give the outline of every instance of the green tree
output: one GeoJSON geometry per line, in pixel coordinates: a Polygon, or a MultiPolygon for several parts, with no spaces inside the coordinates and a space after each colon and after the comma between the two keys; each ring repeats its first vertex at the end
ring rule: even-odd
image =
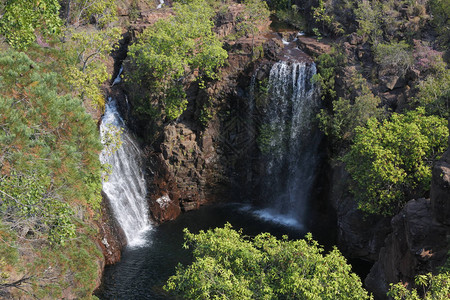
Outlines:
{"type": "Polygon", "coordinates": [[[415,102],[419,105],[425,107],[427,113],[437,115],[447,119],[450,115],[450,69],[443,67],[429,75],[427,78],[419,83],[419,91],[416,97],[415,102]]]}
{"type": "Polygon", "coordinates": [[[170,120],[178,118],[188,105],[182,84],[189,80],[189,75],[193,75],[203,85],[205,79],[218,79],[217,69],[224,65],[228,53],[222,48],[222,44],[212,31],[213,25],[212,18],[214,13],[211,7],[203,0],[195,0],[187,4],[175,3],[173,8],[175,15],[166,19],[159,20],[152,26],[146,29],[139,37],[138,41],[130,47],[129,52],[136,69],[134,79],[140,80],[151,88],[160,108],[170,120]]]}
{"type": "Polygon", "coordinates": [[[174,276],[170,277],[164,288],[186,299],[369,299],[368,293],[362,288],[361,282],[357,275],[351,272],[351,267],[339,251],[335,248],[327,254],[323,254],[324,250],[312,238],[309,233],[304,240],[291,241],[285,236],[280,241],[268,233],[262,233],[254,238],[245,237],[241,231],[236,231],[227,223],[224,228],[218,228],[197,234],[192,234],[185,228],[185,248],[193,247],[194,262],[187,267],[179,266],[174,276]]]}
{"type": "Polygon", "coordinates": [[[400,282],[396,284],[392,284],[388,293],[388,296],[392,297],[395,300],[441,300],[448,299],[450,294],[450,275],[448,272],[444,272],[437,275],[433,275],[430,273],[424,275],[420,275],[416,276],[415,281],[416,286],[421,289],[418,290],[416,289],[408,289],[404,284],[400,282]]]}
{"type": "Polygon", "coordinates": [[[26,234],[30,233],[37,238],[45,238],[57,243],[62,243],[76,233],[73,216],[73,206],[82,205],[89,209],[98,209],[101,198],[101,169],[98,154],[101,147],[95,122],[85,111],[81,104],[80,100],[61,93],[62,79],[54,72],[43,72],[40,66],[23,53],[9,51],[0,55],[0,147],[0,215],[4,222],[20,233],[26,234]]]}
{"type": "Polygon", "coordinates": [[[382,12],[380,8],[379,1],[376,0],[374,1],[363,0],[363,1],[358,2],[358,7],[354,11],[355,16],[358,23],[358,27],[357,31],[358,35],[362,37],[365,41],[369,41],[375,43],[381,39],[383,34],[382,27],[382,20],[381,18],[382,12]]]}
{"type": "Polygon", "coordinates": [[[260,28],[264,26],[264,24],[268,24],[270,13],[270,11],[266,2],[261,0],[246,0],[243,2],[245,6],[242,14],[239,18],[240,22],[236,25],[240,34],[249,35],[252,37],[252,56],[254,51],[254,41],[256,33],[258,33],[260,28]]]}
{"type": "Polygon", "coordinates": [[[4,11],[0,11],[0,33],[5,37],[7,42],[14,48],[19,49],[24,49],[28,47],[30,43],[34,42],[36,38],[35,33],[37,31],[42,34],[47,35],[51,35],[59,32],[62,23],[59,17],[59,13],[60,5],[58,0],[9,0],[5,2],[4,11]]]}
{"type": "MultiPolygon", "coordinates": [[[[379,107],[381,99],[373,95],[367,84],[366,80],[359,74],[353,76],[353,80],[355,91],[358,94],[353,101],[344,98],[340,98],[332,102],[332,109],[330,112],[323,108],[318,115],[319,122],[319,126],[324,133],[329,137],[332,146],[337,152],[348,147],[355,136],[355,129],[359,126],[364,126],[371,117],[381,118],[383,109],[379,107]]],[[[333,95],[334,90],[329,87],[328,95],[333,95]]],[[[330,72],[324,74],[334,74],[330,72]]],[[[333,83],[335,79],[331,79],[333,83]]]]}
{"type": "Polygon", "coordinates": [[[105,29],[85,31],[69,32],[70,38],[64,45],[69,57],[65,75],[69,84],[72,86],[72,90],[83,100],[90,99],[94,104],[103,109],[105,96],[100,88],[101,84],[106,81],[109,77],[105,64],[107,57],[114,48],[120,38],[121,33],[119,28],[109,28],[105,29]]]}
{"type": "Polygon", "coordinates": [[[434,160],[438,158],[446,148],[448,135],[447,120],[434,116],[426,116],[423,107],[404,115],[393,113],[390,120],[386,120],[382,123],[373,118],[368,121],[366,127],[357,127],[354,142],[349,152],[344,156],[343,160],[346,164],[346,168],[353,180],[352,190],[358,203],[359,208],[365,212],[389,216],[398,212],[406,201],[415,196],[423,196],[430,189],[431,175],[431,166],[434,160]]]}

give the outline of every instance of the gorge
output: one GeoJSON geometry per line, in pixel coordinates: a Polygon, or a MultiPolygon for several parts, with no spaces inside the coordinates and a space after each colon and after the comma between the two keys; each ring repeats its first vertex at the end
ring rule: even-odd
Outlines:
{"type": "Polygon", "coordinates": [[[225,296],[231,299],[371,299],[446,299],[450,293],[450,220],[450,130],[450,57],[447,0],[401,1],[336,1],[192,0],[187,1],[139,0],[32,0],[0,2],[0,298],[10,299],[206,299],[225,296]]]}
{"type": "MultiPolygon", "coordinates": [[[[103,183],[104,190],[110,202],[114,213],[128,240],[128,245],[123,254],[121,261],[114,265],[106,268],[102,286],[96,294],[102,299],[126,299],[130,297],[150,299],[166,299],[167,295],[162,290],[162,286],[175,269],[176,264],[182,261],[185,265],[191,261],[189,252],[182,250],[182,229],[186,227],[195,231],[222,226],[229,221],[235,228],[243,228],[245,234],[256,235],[262,231],[270,232],[279,237],[287,233],[290,238],[300,238],[308,231],[317,229],[305,226],[313,220],[306,220],[319,161],[318,146],[322,138],[315,126],[315,118],[319,105],[318,99],[319,91],[312,79],[316,72],[315,64],[303,55],[295,56],[283,55],[283,60],[273,64],[267,77],[267,102],[262,101],[251,91],[255,89],[255,80],[252,80],[247,88],[247,99],[250,110],[249,133],[258,132],[253,141],[262,153],[260,161],[255,163],[263,166],[265,174],[257,179],[259,187],[258,198],[250,202],[237,198],[230,204],[211,204],[204,208],[183,214],[173,221],[159,225],[143,232],[149,222],[140,216],[151,212],[141,203],[146,197],[145,181],[140,173],[142,166],[138,163],[141,156],[126,130],[121,134],[122,145],[107,157],[108,146],[101,155],[102,159],[112,165],[112,172],[107,181],[103,183]],[[136,243],[136,235],[142,237],[141,243],[136,243]],[[139,223],[130,225],[128,221],[133,221],[139,223]]],[[[116,102],[110,99],[107,104],[100,128],[103,136],[108,127],[112,125],[116,128],[124,128],[124,123],[118,112],[116,102]]],[[[169,190],[153,203],[163,211],[172,203],[169,190]]],[[[328,238],[327,244],[331,246],[330,241],[334,238],[328,233],[319,232],[319,236],[328,238]]],[[[256,73],[250,76],[256,78],[256,73]]]]}

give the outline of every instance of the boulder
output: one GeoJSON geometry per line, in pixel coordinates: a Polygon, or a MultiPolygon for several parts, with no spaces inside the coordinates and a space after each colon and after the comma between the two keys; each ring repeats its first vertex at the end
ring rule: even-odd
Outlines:
{"type": "Polygon", "coordinates": [[[385,246],[381,249],[378,261],[375,263],[365,281],[365,283],[369,290],[374,293],[375,297],[381,299],[387,299],[386,294],[389,288],[389,284],[401,281],[413,287],[414,281],[414,277],[418,274],[422,274],[434,271],[445,262],[447,251],[447,232],[445,227],[440,223],[434,220],[430,200],[422,198],[421,199],[409,201],[401,211],[391,220],[392,232],[387,238],[385,242],[385,246]]]}
{"type": "Polygon", "coordinates": [[[297,44],[300,50],[302,50],[309,55],[310,55],[315,57],[325,53],[329,53],[331,50],[331,46],[325,43],[317,41],[317,39],[309,37],[303,36],[298,36],[297,40],[297,44]]]}
{"type": "Polygon", "coordinates": [[[170,199],[169,195],[165,193],[160,197],[155,200],[150,202],[150,211],[152,215],[153,219],[160,223],[168,221],[173,220],[179,216],[181,212],[181,209],[179,204],[170,199]]]}

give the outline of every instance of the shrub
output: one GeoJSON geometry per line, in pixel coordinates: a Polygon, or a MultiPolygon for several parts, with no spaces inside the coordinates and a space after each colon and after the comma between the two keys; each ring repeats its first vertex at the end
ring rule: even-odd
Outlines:
{"type": "Polygon", "coordinates": [[[175,276],[170,277],[164,288],[186,299],[331,299],[369,299],[367,292],[362,288],[362,284],[357,275],[351,272],[351,267],[336,247],[324,256],[322,247],[308,234],[305,240],[289,241],[285,235],[280,241],[268,233],[262,233],[253,238],[249,238],[232,229],[231,225],[227,224],[224,228],[218,228],[197,234],[192,234],[185,228],[185,247],[193,247],[194,262],[186,267],[178,266],[175,276]]]}
{"type": "Polygon", "coordinates": [[[72,221],[72,210],[68,203],[73,201],[94,209],[98,208],[100,203],[101,177],[101,169],[98,154],[101,147],[95,122],[85,111],[79,99],[61,95],[60,85],[62,80],[57,74],[50,72],[42,72],[40,66],[23,53],[9,51],[0,55],[0,69],[2,76],[0,82],[0,129],[0,203],[1,207],[0,214],[4,221],[17,230],[31,224],[30,232],[46,236],[53,242],[62,243],[68,238],[73,236],[75,228],[72,221]],[[28,220],[23,225],[17,220],[28,220]]]}
{"type": "Polygon", "coordinates": [[[379,214],[387,216],[397,213],[406,201],[415,196],[422,196],[429,191],[431,179],[431,166],[433,161],[439,157],[446,148],[448,135],[447,120],[434,116],[426,116],[423,107],[404,115],[393,113],[390,120],[386,120],[382,123],[373,118],[369,119],[366,127],[357,127],[354,143],[343,159],[346,164],[346,168],[353,180],[352,191],[360,209],[368,213],[379,214]]]}
{"type": "Polygon", "coordinates": [[[130,57],[137,68],[134,79],[139,80],[143,78],[143,83],[150,85],[161,109],[170,120],[178,118],[186,108],[187,101],[183,89],[183,82],[190,74],[196,74],[196,78],[200,80],[200,85],[204,85],[204,80],[218,78],[217,69],[223,65],[228,53],[222,48],[222,44],[212,31],[213,25],[212,19],[214,10],[203,0],[195,0],[185,4],[175,3],[174,8],[175,16],[157,21],[154,25],[146,29],[139,37],[138,42],[130,47],[130,57]]]}
{"type": "Polygon", "coordinates": [[[409,45],[406,42],[403,41],[399,42],[393,42],[385,44],[381,43],[377,44],[374,48],[374,59],[376,63],[378,63],[381,69],[386,69],[390,70],[394,72],[400,76],[403,76],[413,65],[413,57],[412,52],[409,45]]]}

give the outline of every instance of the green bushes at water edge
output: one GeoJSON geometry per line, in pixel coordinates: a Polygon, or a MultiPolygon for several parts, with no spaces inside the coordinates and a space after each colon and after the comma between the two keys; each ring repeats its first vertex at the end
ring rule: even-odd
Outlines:
{"type": "Polygon", "coordinates": [[[193,248],[194,262],[188,266],[178,266],[176,274],[168,279],[165,289],[187,299],[331,299],[371,299],[368,293],[362,288],[362,284],[357,275],[351,272],[351,267],[336,248],[326,254],[321,246],[308,234],[304,240],[288,240],[286,236],[279,240],[268,233],[262,233],[253,238],[242,235],[242,231],[236,231],[228,224],[223,228],[218,228],[194,234],[185,229],[185,248],[193,248]]]}

